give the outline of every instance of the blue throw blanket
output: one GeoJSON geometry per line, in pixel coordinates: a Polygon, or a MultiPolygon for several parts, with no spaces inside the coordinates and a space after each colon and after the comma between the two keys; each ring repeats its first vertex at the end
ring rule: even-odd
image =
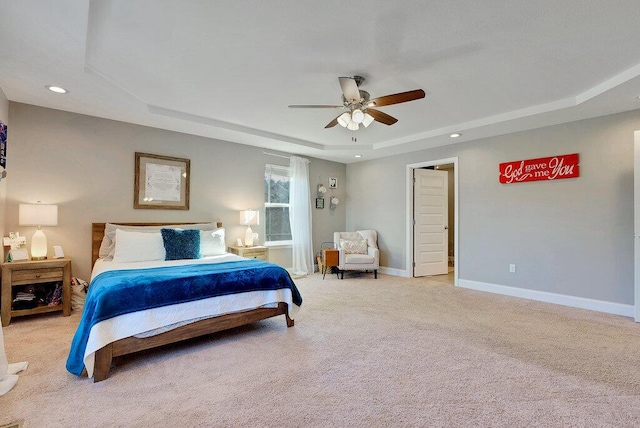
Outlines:
{"type": "Polygon", "coordinates": [[[302,298],[293,281],[286,270],[279,266],[255,259],[211,264],[198,264],[144,269],[109,271],[102,273],[92,280],[85,302],[83,316],[73,339],[66,367],[69,372],[81,376],[84,366],[84,354],[91,328],[97,323],[113,317],[142,310],[219,296],[253,291],[289,288],[292,293],[293,302],[299,307],[302,303],[302,298]]]}

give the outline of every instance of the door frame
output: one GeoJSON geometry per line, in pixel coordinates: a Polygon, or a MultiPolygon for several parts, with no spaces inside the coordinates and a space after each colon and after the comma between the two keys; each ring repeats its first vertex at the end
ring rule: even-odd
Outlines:
{"type": "Polygon", "coordinates": [[[452,157],[441,159],[414,163],[406,165],[406,243],[406,250],[407,258],[406,262],[408,277],[414,277],[413,261],[414,257],[413,222],[414,207],[413,198],[414,187],[413,178],[413,170],[417,168],[421,168],[446,164],[454,164],[454,226],[455,230],[454,243],[454,253],[455,257],[454,270],[454,285],[458,287],[460,262],[459,241],[460,232],[459,225],[459,174],[458,157],[452,157]]]}

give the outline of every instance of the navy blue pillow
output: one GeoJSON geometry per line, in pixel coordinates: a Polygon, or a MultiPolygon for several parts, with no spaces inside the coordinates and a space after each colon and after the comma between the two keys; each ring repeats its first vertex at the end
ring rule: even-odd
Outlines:
{"type": "Polygon", "coordinates": [[[161,232],[166,253],[165,260],[200,259],[200,231],[195,229],[193,230],[186,230],[166,229],[162,228],[161,232]]]}

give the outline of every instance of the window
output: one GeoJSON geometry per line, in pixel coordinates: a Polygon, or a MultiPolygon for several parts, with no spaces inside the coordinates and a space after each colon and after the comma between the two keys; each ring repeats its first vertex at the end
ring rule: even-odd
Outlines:
{"type": "Polygon", "coordinates": [[[290,211],[290,200],[289,196],[290,188],[290,168],[276,165],[267,164],[265,168],[265,215],[266,219],[265,224],[265,242],[273,244],[277,243],[284,244],[291,244],[292,238],[289,215],[290,211]]]}

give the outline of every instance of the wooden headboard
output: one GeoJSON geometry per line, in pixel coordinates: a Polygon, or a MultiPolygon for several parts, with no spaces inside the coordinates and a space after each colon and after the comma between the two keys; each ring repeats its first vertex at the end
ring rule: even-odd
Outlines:
{"type": "MultiPolygon", "coordinates": [[[[92,223],[92,261],[91,268],[99,257],[99,251],[104,235],[106,223],[92,223]]],[[[203,222],[176,222],[154,223],[140,223],[118,222],[109,222],[112,224],[116,224],[126,226],[165,226],[183,224],[190,224],[211,223],[205,221],[203,222]]],[[[222,222],[217,222],[217,228],[222,227],[222,222]]]]}

